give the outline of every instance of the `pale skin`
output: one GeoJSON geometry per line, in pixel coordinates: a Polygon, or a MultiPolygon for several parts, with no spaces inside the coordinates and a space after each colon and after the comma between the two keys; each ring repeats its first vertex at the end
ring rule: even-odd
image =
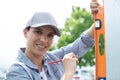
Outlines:
{"type": "Polygon", "coordinates": [[[63,80],[72,80],[72,78],[75,72],[76,68],[76,66],[78,62],[77,56],[72,52],[64,56],[64,57],[62,61],[64,69],[64,73],[62,78],[60,79],[63,80]]]}
{"type": "Polygon", "coordinates": [[[27,40],[27,45],[25,53],[25,54],[38,68],[40,72],[42,68],[42,62],[43,56],[46,52],[47,51],[48,51],[53,41],[54,35],[54,30],[49,26],[42,26],[44,27],[32,28],[28,29],[30,30],[24,29],[23,31],[24,35],[27,40]]]}
{"type": "MultiPolygon", "coordinates": [[[[54,37],[55,34],[53,33],[55,33],[53,29],[52,30],[51,26],[47,25],[45,26],[34,28],[31,27],[28,31],[28,29],[24,29],[23,32],[25,39],[26,37],[27,42],[26,47],[25,54],[38,68],[40,72],[42,69],[42,62],[43,56],[49,49],[52,44],[54,37]]],[[[62,62],[64,69],[64,73],[61,79],[62,80],[72,80],[72,78],[74,74],[76,67],[76,66],[78,62],[77,56],[73,53],[72,52],[67,54],[66,54],[63,59],[62,62]]],[[[94,2],[91,2],[90,6],[92,13],[97,12],[98,10],[98,4],[94,2]]],[[[88,30],[88,35],[92,37],[93,39],[94,37],[94,28],[93,26],[95,25],[92,25],[88,30]]]]}

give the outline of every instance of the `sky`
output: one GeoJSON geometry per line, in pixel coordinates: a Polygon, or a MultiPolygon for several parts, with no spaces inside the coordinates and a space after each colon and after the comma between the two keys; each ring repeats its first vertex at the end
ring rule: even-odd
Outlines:
{"type": "Polygon", "coordinates": [[[27,22],[31,17],[34,12],[41,11],[45,11],[49,12],[54,16],[58,23],[58,27],[63,28],[66,18],[70,17],[72,8],[72,6],[80,6],[82,9],[83,7],[86,8],[89,12],[89,4],[91,0],[0,0],[0,67],[2,67],[7,68],[10,63],[17,57],[17,53],[20,47],[24,47],[26,43],[26,41],[23,35],[23,33],[22,31],[25,26],[27,22]]]}

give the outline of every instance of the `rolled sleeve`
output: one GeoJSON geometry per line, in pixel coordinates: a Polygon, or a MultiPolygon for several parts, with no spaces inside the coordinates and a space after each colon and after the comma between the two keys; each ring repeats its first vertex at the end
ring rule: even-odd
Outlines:
{"type": "Polygon", "coordinates": [[[78,57],[79,58],[86,53],[89,49],[93,47],[94,43],[94,39],[88,35],[87,31],[86,31],[82,33],[81,36],[72,43],[68,45],[57,50],[53,51],[53,55],[54,54],[58,57],[62,59],[63,58],[65,54],[72,52],[74,52],[78,57]]]}

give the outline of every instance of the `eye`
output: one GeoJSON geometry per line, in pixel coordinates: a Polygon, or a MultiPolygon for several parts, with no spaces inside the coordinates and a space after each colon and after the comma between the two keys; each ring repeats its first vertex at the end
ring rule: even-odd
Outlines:
{"type": "Polygon", "coordinates": [[[36,34],[41,35],[43,33],[40,31],[34,31],[36,34]]]}
{"type": "Polygon", "coordinates": [[[51,33],[47,35],[49,36],[48,37],[52,38],[52,36],[53,38],[55,34],[51,33]]]}

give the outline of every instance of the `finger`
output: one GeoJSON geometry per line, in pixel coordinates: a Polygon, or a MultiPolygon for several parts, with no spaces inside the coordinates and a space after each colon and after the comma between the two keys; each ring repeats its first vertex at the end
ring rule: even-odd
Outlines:
{"type": "Polygon", "coordinates": [[[77,65],[79,62],[80,61],[76,58],[71,58],[74,59],[76,62],[77,65]]]}
{"type": "Polygon", "coordinates": [[[92,0],[92,2],[95,2],[97,0],[92,0]]]}
{"type": "Polygon", "coordinates": [[[96,8],[100,5],[96,2],[91,2],[90,5],[91,10],[92,8],[96,8]]]}
{"type": "Polygon", "coordinates": [[[72,58],[76,58],[76,55],[72,52],[67,54],[66,55],[66,56],[72,58]]]}
{"type": "Polygon", "coordinates": [[[77,58],[78,56],[73,53],[72,58],[77,58]]]}
{"type": "Polygon", "coordinates": [[[76,60],[76,64],[80,63],[78,62],[80,61],[76,58],[73,58],[76,60]]]}
{"type": "Polygon", "coordinates": [[[95,13],[99,12],[98,11],[98,8],[93,8],[95,9],[91,9],[92,14],[95,13]]]}

